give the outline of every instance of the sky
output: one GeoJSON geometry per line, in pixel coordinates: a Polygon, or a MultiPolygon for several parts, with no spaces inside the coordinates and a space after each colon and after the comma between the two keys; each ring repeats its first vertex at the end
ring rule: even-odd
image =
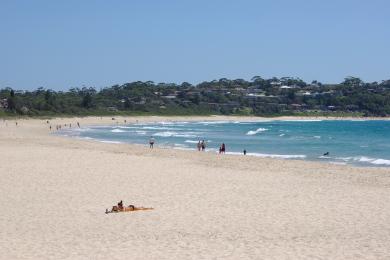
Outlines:
{"type": "Polygon", "coordinates": [[[326,83],[338,83],[348,76],[356,76],[368,82],[390,79],[390,1],[386,0],[202,0],[64,0],[60,1],[46,0],[0,0],[0,88],[9,87],[16,89],[32,90],[41,87],[49,89],[60,90],[83,86],[99,88],[140,80],[145,81],[181,83],[185,81],[194,84],[221,78],[235,79],[240,78],[248,80],[255,76],[266,78],[288,76],[298,77],[308,82],[316,80],[326,83]]]}

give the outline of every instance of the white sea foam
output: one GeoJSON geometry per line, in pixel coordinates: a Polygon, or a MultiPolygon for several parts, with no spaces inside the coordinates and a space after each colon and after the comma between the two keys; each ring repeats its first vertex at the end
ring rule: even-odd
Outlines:
{"type": "Polygon", "coordinates": [[[362,156],[363,157],[358,157],[352,158],[356,161],[369,163],[377,165],[390,165],[390,160],[378,158],[373,158],[362,156]]]}
{"type": "Polygon", "coordinates": [[[289,155],[275,154],[271,154],[253,153],[247,153],[247,155],[259,157],[270,158],[274,158],[291,159],[302,159],[306,158],[306,155],[289,155]]]}
{"type": "Polygon", "coordinates": [[[261,132],[267,131],[270,129],[262,128],[257,128],[259,129],[255,130],[248,131],[246,135],[255,135],[261,132]]]}
{"type": "Polygon", "coordinates": [[[136,134],[141,135],[145,135],[148,133],[145,131],[138,130],[134,132],[136,132],[136,134]]]}
{"type": "Polygon", "coordinates": [[[89,140],[96,140],[94,138],[88,137],[79,137],[80,139],[89,140]]]}
{"type": "Polygon", "coordinates": [[[178,134],[177,132],[166,131],[162,132],[158,132],[152,135],[154,136],[167,137],[171,137],[178,134]]]}
{"type": "Polygon", "coordinates": [[[140,127],[136,127],[124,126],[116,126],[114,127],[113,128],[130,129],[137,129],[140,127]]]}
{"type": "MultiPolygon", "coordinates": [[[[248,156],[252,156],[266,158],[274,158],[291,159],[301,159],[306,158],[306,155],[291,155],[273,154],[253,153],[247,153],[248,156]]],[[[243,153],[241,152],[226,152],[226,154],[237,155],[243,155],[243,153]]]]}
{"type": "Polygon", "coordinates": [[[122,142],[117,141],[113,141],[103,140],[99,140],[99,142],[113,144],[119,144],[122,142]]]}
{"type": "Polygon", "coordinates": [[[177,134],[173,136],[176,137],[182,137],[189,138],[193,138],[197,137],[197,135],[191,134],[187,133],[189,134],[177,134]]]}
{"type": "Polygon", "coordinates": [[[352,159],[354,158],[351,157],[338,157],[334,158],[337,160],[341,160],[347,162],[351,160],[352,159]]]}
{"type": "Polygon", "coordinates": [[[192,143],[196,144],[200,141],[192,140],[185,140],[186,143],[192,143]]]}
{"type": "Polygon", "coordinates": [[[390,165],[390,160],[386,159],[378,158],[373,158],[365,156],[359,156],[355,157],[338,157],[335,159],[340,160],[341,160],[345,162],[350,162],[352,161],[366,163],[377,165],[390,165]]]}
{"type": "Polygon", "coordinates": [[[158,132],[154,134],[153,135],[153,136],[168,137],[177,137],[194,138],[198,136],[192,132],[187,132],[181,133],[170,131],[166,131],[162,132],[158,132]]]}
{"type": "Polygon", "coordinates": [[[354,160],[362,162],[371,162],[375,160],[375,159],[363,156],[361,157],[355,157],[354,160]]]}
{"type": "MultiPolygon", "coordinates": [[[[243,155],[243,153],[241,152],[226,152],[226,154],[235,155],[243,155]]],[[[219,152],[219,151],[218,150],[218,152],[219,152]]]]}
{"type": "Polygon", "coordinates": [[[286,135],[285,134],[281,134],[278,136],[282,137],[286,135]]]}
{"type": "MultiPolygon", "coordinates": [[[[90,128],[84,127],[86,128],[74,128],[70,131],[82,132],[86,132],[94,129],[90,128]]],[[[64,129],[62,130],[66,130],[68,129],[64,129]]]]}
{"type": "Polygon", "coordinates": [[[177,130],[177,128],[167,127],[151,126],[146,126],[142,127],[142,129],[151,130],[177,130]]]}
{"type": "Polygon", "coordinates": [[[126,132],[126,131],[119,129],[114,129],[110,131],[114,133],[119,133],[126,132]]]}
{"type": "Polygon", "coordinates": [[[382,159],[377,159],[371,162],[372,164],[381,165],[390,165],[390,160],[382,159]]]}
{"type": "Polygon", "coordinates": [[[320,139],[322,137],[320,136],[313,136],[313,138],[320,139]]]}

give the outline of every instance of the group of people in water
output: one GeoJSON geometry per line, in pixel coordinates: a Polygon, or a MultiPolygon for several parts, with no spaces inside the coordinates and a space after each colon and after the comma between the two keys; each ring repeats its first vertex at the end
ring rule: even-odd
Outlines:
{"type": "Polygon", "coordinates": [[[198,151],[205,151],[206,147],[206,143],[203,139],[202,141],[199,140],[198,144],[197,142],[197,147],[198,151]]]}
{"type": "MultiPolygon", "coordinates": [[[[200,151],[206,151],[206,144],[205,140],[199,140],[196,146],[197,150],[200,151]]],[[[226,152],[226,147],[225,143],[222,143],[219,148],[219,154],[225,154],[226,152]]],[[[149,140],[149,145],[150,149],[153,149],[155,142],[156,142],[154,138],[151,136],[149,140]]],[[[247,154],[247,150],[245,148],[243,151],[243,155],[245,155],[247,154]]]]}

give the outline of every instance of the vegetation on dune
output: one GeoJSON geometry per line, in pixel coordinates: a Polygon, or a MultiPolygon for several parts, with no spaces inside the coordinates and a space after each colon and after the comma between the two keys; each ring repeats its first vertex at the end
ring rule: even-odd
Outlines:
{"type": "Polygon", "coordinates": [[[77,115],[81,116],[96,115],[208,115],[212,114],[274,116],[286,115],[315,116],[390,116],[390,80],[379,82],[365,83],[360,78],[348,77],[340,84],[323,84],[317,81],[307,83],[300,79],[288,77],[265,79],[256,75],[249,81],[238,79],[232,80],[224,78],[194,85],[184,82],[182,84],[145,82],[140,81],[107,87],[98,91],[94,88],[72,88],[67,91],[54,91],[49,89],[39,88],[33,91],[19,91],[8,88],[0,89],[0,116],[46,116],[77,115]]]}

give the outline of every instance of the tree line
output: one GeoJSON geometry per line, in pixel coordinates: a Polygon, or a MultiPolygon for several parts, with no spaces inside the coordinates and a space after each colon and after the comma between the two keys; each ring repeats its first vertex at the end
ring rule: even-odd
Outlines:
{"type": "Polygon", "coordinates": [[[281,115],[339,115],[390,116],[390,80],[367,83],[356,77],[347,77],[343,82],[335,84],[326,84],[316,81],[308,83],[298,78],[291,77],[273,78],[266,79],[256,75],[251,80],[222,78],[218,80],[206,81],[195,85],[185,82],[180,84],[170,83],[155,83],[151,81],[139,81],[106,87],[99,90],[92,87],[72,88],[66,91],[56,91],[42,87],[32,91],[23,91],[6,88],[0,89],[0,116],[28,116],[105,115],[124,114],[128,115],[147,114],[176,115],[205,115],[209,114],[270,116],[281,115]]]}

